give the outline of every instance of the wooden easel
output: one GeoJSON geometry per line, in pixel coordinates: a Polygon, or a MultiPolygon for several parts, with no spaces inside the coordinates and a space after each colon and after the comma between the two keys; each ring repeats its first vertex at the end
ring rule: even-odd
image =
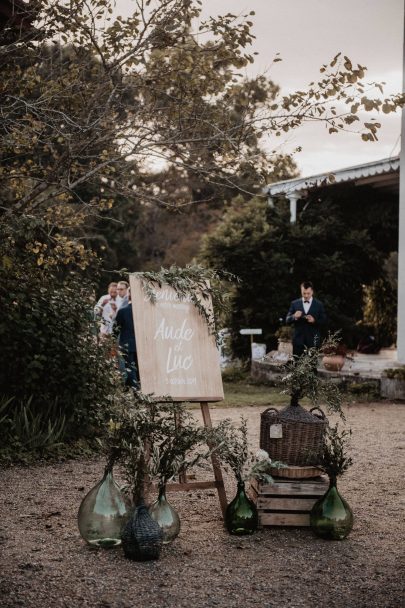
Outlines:
{"type": "MultiPolygon", "coordinates": [[[[217,456],[214,452],[211,456],[212,464],[214,475],[214,480],[208,481],[187,481],[187,477],[185,473],[181,473],[179,476],[179,482],[171,483],[167,485],[167,491],[186,491],[215,488],[217,489],[222,515],[225,516],[225,512],[228,505],[221,467],[217,456]]],[[[205,428],[210,429],[212,428],[212,424],[208,402],[200,402],[201,411],[205,428]]]]}
{"type": "MultiPolygon", "coordinates": [[[[154,285],[155,300],[153,302],[145,293],[140,276],[134,272],[130,277],[131,294],[138,358],[141,389],[146,394],[159,396],[170,395],[170,400],[178,402],[195,402],[200,404],[204,425],[208,429],[212,428],[209,403],[223,400],[224,396],[217,348],[212,334],[208,329],[206,320],[200,315],[192,300],[181,300],[171,286],[164,283],[154,285]],[[171,382],[174,377],[179,382],[171,382]]],[[[227,502],[223,478],[218,458],[215,453],[211,455],[214,479],[210,481],[188,481],[185,474],[180,475],[178,483],[171,483],[166,486],[169,491],[189,491],[195,489],[203,489],[216,488],[223,515],[227,507],[227,502]]],[[[211,301],[204,300],[204,306],[212,313],[211,301]]]]}

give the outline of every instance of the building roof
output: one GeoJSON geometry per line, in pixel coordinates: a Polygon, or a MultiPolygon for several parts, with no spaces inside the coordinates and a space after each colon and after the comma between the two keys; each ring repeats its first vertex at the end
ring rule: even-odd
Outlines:
{"type": "Polygon", "coordinates": [[[355,185],[371,185],[379,188],[398,189],[399,185],[398,172],[399,174],[399,156],[388,158],[360,165],[353,166],[335,171],[329,172],[307,177],[303,177],[277,182],[266,186],[264,190],[270,197],[281,195],[289,196],[294,193],[304,196],[307,190],[316,187],[332,186],[333,185],[346,182],[354,182],[355,185]]]}

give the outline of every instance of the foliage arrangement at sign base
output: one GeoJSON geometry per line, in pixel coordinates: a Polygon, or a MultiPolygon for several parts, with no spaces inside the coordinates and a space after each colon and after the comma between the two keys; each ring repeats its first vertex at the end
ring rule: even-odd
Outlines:
{"type": "MultiPolygon", "coordinates": [[[[127,483],[124,491],[132,505],[131,511],[127,510],[124,516],[124,527],[120,533],[125,555],[131,559],[141,560],[158,559],[162,543],[172,542],[180,530],[180,520],[178,515],[166,501],[165,490],[167,483],[174,477],[186,472],[190,468],[206,461],[214,448],[208,448],[208,444],[214,444],[214,432],[197,425],[191,413],[186,410],[183,404],[169,401],[157,403],[151,396],[144,395],[138,390],[124,395],[120,410],[115,420],[109,422],[105,443],[108,454],[107,470],[111,471],[112,465],[119,465],[123,468],[127,483]],[[159,486],[159,497],[149,511],[145,504],[145,499],[153,481],[159,486]]],[[[86,526],[101,529],[97,522],[98,515],[94,511],[87,517],[86,526]]],[[[89,512],[85,504],[91,492],[84,500],[79,510],[79,527],[82,532],[84,511],[89,512]]],[[[110,518],[117,519],[113,514],[114,509],[109,509],[110,518]]],[[[105,546],[109,543],[99,540],[98,545],[105,546]]],[[[100,483],[94,488],[100,495],[100,483]]],[[[82,533],[83,537],[90,542],[89,536],[82,533]]],[[[106,498],[105,491],[102,499],[106,498]]],[[[108,537],[112,536],[108,530],[108,537]]]]}
{"type": "Polygon", "coordinates": [[[240,426],[235,428],[228,418],[213,428],[199,427],[192,414],[183,405],[169,400],[157,403],[152,396],[135,391],[125,394],[119,415],[109,423],[104,446],[107,450],[107,465],[103,479],[86,496],[80,506],[78,518],[81,535],[91,545],[107,547],[122,543],[125,555],[131,559],[141,560],[158,559],[162,545],[173,541],[180,532],[180,516],[166,500],[166,488],[169,481],[195,466],[208,466],[208,460],[214,452],[221,462],[233,471],[238,485],[237,497],[228,506],[225,521],[228,531],[233,534],[250,534],[257,529],[257,509],[245,494],[245,481],[252,476],[270,481],[270,469],[283,464],[271,461],[263,450],[254,456],[248,449],[246,420],[242,419],[240,426]],[[122,466],[126,480],[126,487],[120,492],[112,478],[112,466],[122,466]],[[148,510],[144,503],[151,490],[152,481],[159,490],[159,495],[148,510]],[[94,508],[96,500],[98,509],[94,508]]]}

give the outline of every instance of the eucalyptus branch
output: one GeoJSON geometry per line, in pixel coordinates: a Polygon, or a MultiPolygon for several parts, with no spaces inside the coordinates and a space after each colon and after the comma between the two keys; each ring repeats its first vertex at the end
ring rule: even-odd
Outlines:
{"type": "Polygon", "coordinates": [[[237,277],[227,272],[207,269],[199,265],[188,265],[184,268],[173,265],[168,269],[162,268],[157,272],[134,273],[141,279],[146,296],[153,302],[157,301],[154,289],[157,286],[167,285],[175,290],[179,300],[192,302],[206,322],[210,333],[215,336],[217,345],[219,342],[219,335],[215,328],[215,320],[214,311],[229,311],[229,298],[223,287],[223,282],[239,281],[237,277]],[[210,297],[212,302],[212,310],[207,305],[210,297]]]}
{"type": "Polygon", "coordinates": [[[348,454],[348,441],[351,435],[351,429],[340,431],[337,423],[335,426],[327,428],[323,442],[321,454],[317,466],[327,474],[331,481],[335,481],[337,477],[342,475],[353,463],[352,459],[348,454]]]}
{"type": "Polygon", "coordinates": [[[289,362],[285,365],[287,373],[283,377],[281,381],[285,387],[282,393],[289,394],[292,398],[299,399],[305,397],[309,398],[314,406],[325,404],[328,411],[338,413],[342,420],[346,419],[342,410],[342,395],[340,390],[337,385],[327,380],[325,382],[317,373],[319,357],[325,350],[332,349],[336,349],[339,342],[339,331],[334,334],[330,334],[327,339],[323,342],[320,348],[314,347],[306,349],[300,357],[289,362]]]}
{"type": "Polygon", "coordinates": [[[121,463],[124,469],[128,487],[135,503],[143,497],[146,478],[150,482],[156,480],[161,488],[174,477],[197,465],[202,466],[214,451],[218,449],[217,444],[207,447],[212,441],[211,431],[197,425],[191,413],[186,410],[183,404],[170,401],[156,403],[151,396],[136,392],[131,402],[128,397],[115,421],[110,421],[107,432],[108,457],[106,462],[111,466],[116,462],[121,463]]]}
{"type": "Polygon", "coordinates": [[[287,465],[278,461],[274,461],[270,459],[268,453],[264,450],[259,450],[255,455],[249,449],[247,433],[247,420],[242,415],[239,427],[235,427],[229,419],[222,420],[214,429],[215,440],[218,446],[217,455],[225,467],[229,467],[232,471],[238,483],[242,483],[253,477],[269,483],[273,481],[271,474],[271,470],[275,468],[282,468],[287,465]]]}

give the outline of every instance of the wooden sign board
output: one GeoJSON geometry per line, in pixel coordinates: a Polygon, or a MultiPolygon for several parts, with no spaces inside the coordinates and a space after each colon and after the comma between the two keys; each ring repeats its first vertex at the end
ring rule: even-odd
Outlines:
{"type": "MultiPolygon", "coordinates": [[[[152,301],[143,288],[141,279],[134,273],[130,278],[131,295],[140,381],[142,392],[146,394],[153,393],[157,398],[169,396],[175,401],[219,401],[224,398],[218,351],[215,342],[214,336],[210,334],[206,321],[191,301],[181,300],[173,288],[167,285],[152,287],[157,301],[152,301]]],[[[205,306],[211,307],[211,301],[205,306]]]]}

